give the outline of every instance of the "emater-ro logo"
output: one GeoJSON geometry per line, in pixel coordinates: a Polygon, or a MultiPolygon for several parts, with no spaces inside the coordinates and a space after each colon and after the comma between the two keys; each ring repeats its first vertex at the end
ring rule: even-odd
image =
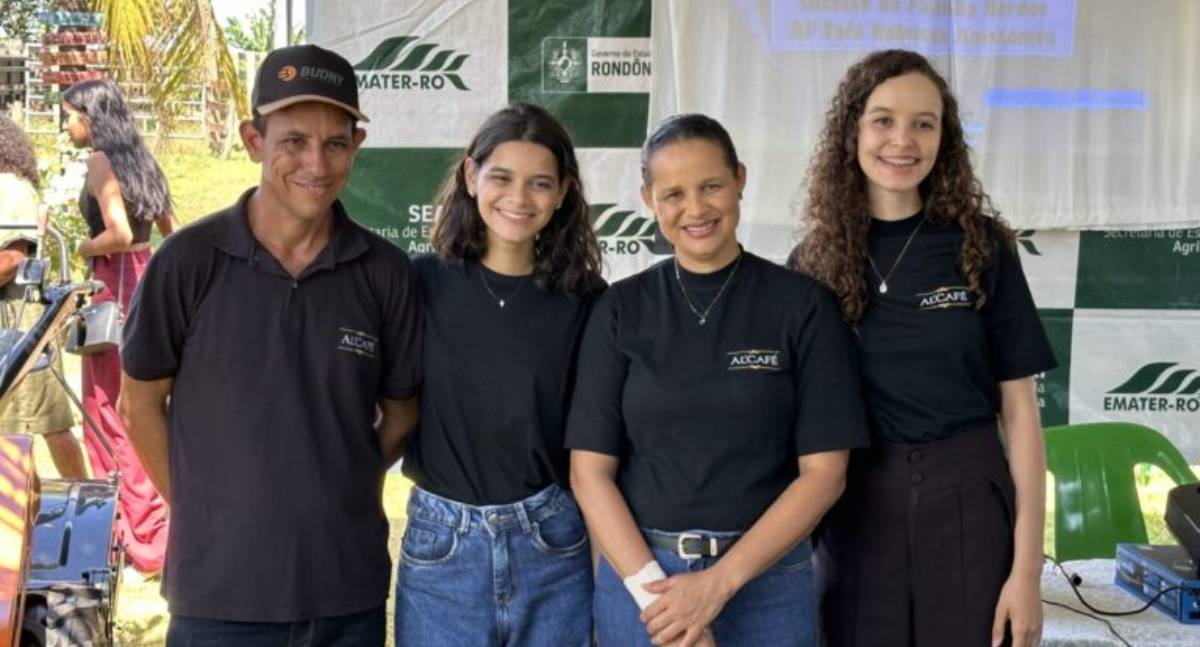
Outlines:
{"type": "Polygon", "coordinates": [[[1178,362],[1157,362],[1144,365],[1122,384],[1107,392],[1103,401],[1103,410],[1108,411],[1136,411],[1200,413],[1200,370],[1183,368],[1171,370],[1178,362]]]}
{"type": "Polygon", "coordinates": [[[407,35],[389,38],[378,44],[369,55],[354,65],[359,90],[389,90],[434,91],[446,89],[471,91],[460,75],[461,67],[470,55],[451,49],[439,49],[438,43],[418,43],[420,37],[407,35]]]}

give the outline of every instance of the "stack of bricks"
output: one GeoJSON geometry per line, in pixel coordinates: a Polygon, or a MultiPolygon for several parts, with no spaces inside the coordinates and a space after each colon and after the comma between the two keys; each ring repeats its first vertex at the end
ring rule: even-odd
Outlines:
{"type": "Polygon", "coordinates": [[[50,4],[53,8],[39,16],[47,28],[44,35],[39,60],[41,68],[41,83],[46,86],[46,90],[56,89],[60,91],[76,83],[108,76],[108,53],[107,40],[100,30],[102,15],[91,11],[91,3],[87,0],[59,0],[50,4]]]}

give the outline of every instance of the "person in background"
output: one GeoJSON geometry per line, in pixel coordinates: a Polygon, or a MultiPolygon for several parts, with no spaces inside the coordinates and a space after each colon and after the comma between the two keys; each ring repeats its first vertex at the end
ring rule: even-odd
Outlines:
{"type": "Polygon", "coordinates": [[[590,642],[592,577],[586,527],[568,487],[568,456],[562,442],[580,340],[590,307],[606,285],[600,275],[600,250],[588,218],[588,207],[573,146],[565,129],[545,108],[516,103],[492,115],[481,126],[445,183],[431,242],[437,255],[415,260],[425,303],[421,420],[402,467],[413,483],[396,582],[396,644],[401,645],[545,645],[585,647],[590,642]]]}
{"type": "Polygon", "coordinates": [[[594,609],[597,636],[601,645],[737,645],[816,646],[818,637],[809,533],[841,493],[849,449],[865,444],[867,435],[851,336],[826,288],[742,249],[735,235],[747,174],[724,127],[710,117],[692,114],[666,118],[648,137],[642,151],[643,199],[674,248],[674,257],[613,285],[598,302],[586,328],[567,432],[572,484],[590,531],[602,554],[597,573],[594,609]]]}
{"type": "MultiPolygon", "coordinates": [[[[46,444],[59,476],[68,479],[87,479],[81,446],[71,432],[74,422],[67,394],[48,369],[29,373],[16,388],[0,417],[0,433],[27,433],[41,436],[46,444]]],[[[40,205],[37,192],[38,176],[33,149],[20,127],[5,115],[0,114],[0,224],[37,226],[40,205]]],[[[0,230],[0,328],[27,330],[41,315],[43,306],[26,301],[25,289],[13,283],[20,262],[35,251],[37,240],[32,231],[0,230]]],[[[61,365],[60,356],[55,348],[55,362],[61,365]]]]}
{"type": "Polygon", "coordinates": [[[817,561],[826,639],[831,647],[907,645],[1035,645],[1040,638],[1045,456],[1033,376],[1056,365],[1016,254],[1013,231],[1000,219],[971,168],[957,103],[942,76],[919,53],[894,50],[873,53],[849,68],[834,97],[809,174],[809,193],[802,220],[806,235],[791,259],[792,266],[826,284],[838,297],[843,317],[857,329],[872,448],[853,452],[846,494],[826,519],[817,537],[817,561]]]}
{"type": "MultiPolygon", "coordinates": [[[[94,278],[104,282],[106,289],[92,298],[94,303],[116,300],[123,315],[150,258],[150,230],[156,222],[164,235],[171,230],[172,209],[167,180],[137,131],[129,105],[115,82],[106,79],[86,81],[69,87],[62,97],[66,134],[77,148],[89,148],[86,180],[78,204],[91,236],[77,247],[77,252],[85,258],[94,278]]],[[[162,570],[169,526],[169,507],[154,486],[128,440],[126,430],[117,410],[121,381],[120,354],[114,349],[82,357],[82,384],[84,409],[100,429],[85,425],[83,435],[93,474],[102,475],[119,469],[119,526],[129,563],[141,574],[154,575],[162,570]],[[96,434],[103,434],[115,454],[109,455],[96,434]]]]}

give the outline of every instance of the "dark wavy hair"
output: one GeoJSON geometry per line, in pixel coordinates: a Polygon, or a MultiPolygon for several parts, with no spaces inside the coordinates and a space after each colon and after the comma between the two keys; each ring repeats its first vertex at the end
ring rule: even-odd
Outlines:
{"type": "Polygon", "coordinates": [[[439,213],[431,234],[432,247],[441,259],[449,261],[481,259],[486,250],[486,226],[478,210],[476,200],[467,192],[466,159],[470,158],[478,166],[482,166],[498,145],[512,141],[523,141],[538,144],[550,150],[555,158],[560,182],[566,183],[567,191],[560,207],[555,210],[550,221],[539,233],[534,246],[534,281],[541,288],[576,294],[586,293],[601,287],[601,252],[590,222],[588,206],[573,145],[564,126],[544,108],[524,103],[515,103],[490,116],[471,139],[463,158],[455,163],[441,189],[437,201],[439,213]]]}
{"type": "Polygon", "coordinates": [[[677,141],[697,139],[709,141],[717,145],[721,150],[726,164],[736,177],[739,162],[735,147],[727,130],[717,121],[703,114],[691,113],[670,116],[661,121],[652,131],[643,145],[641,155],[641,172],[644,185],[651,184],[649,169],[650,160],[656,152],[666,145],[677,141]]]}
{"type": "Polygon", "coordinates": [[[87,115],[91,131],[91,149],[106,153],[121,190],[123,199],[130,208],[129,218],[141,221],[151,221],[172,211],[168,184],[160,166],[147,148],[136,128],[130,107],[116,84],[108,79],[89,80],[72,86],[63,95],[63,102],[87,115]]]}
{"type": "Polygon", "coordinates": [[[0,173],[12,173],[27,180],[36,189],[39,185],[39,177],[37,169],[36,158],[31,144],[21,128],[6,115],[0,113],[0,173]]]}
{"type": "Polygon", "coordinates": [[[867,180],[857,160],[858,124],[870,94],[878,85],[892,78],[915,72],[927,77],[938,88],[943,106],[941,139],[935,163],[927,177],[918,186],[925,216],[930,223],[956,222],[964,232],[959,266],[970,290],[977,296],[976,307],[982,307],[986,299],[980,280],[993,255],[995,240],[1015,251],[1015,236],[994,207],[973,172],[956,101],[945,80],[921,54],[904,50],[887,50],[872,53],[848,69],[832,101],[807,177],[808,194],[799,229],[804,238],[789,260],[790,266],[812,276],[836,293],[843,317],[854,326],[860,322],[866,305],[866,246],[871,219],[868,208],[867,180]]]}

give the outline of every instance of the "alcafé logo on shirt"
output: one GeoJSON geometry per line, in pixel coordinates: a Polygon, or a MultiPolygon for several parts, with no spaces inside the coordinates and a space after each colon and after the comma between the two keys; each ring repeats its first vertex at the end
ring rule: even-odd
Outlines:
{"type": "Polygon", "coordinates": [[[935,310],[953,308],[969,308],[974,306],[974,298],[969,288],[962,286],[949,286],[938,288],[930,292],[920,293],[916,295],[918,301],[917,305],[919,310],[935,310]]]}
{"type": "Polygon", "coordinates": [[[741,371],[745,370],[756,371],[782,371],[783,367],[780,358],[781,352],[777,350],[767,350],[751,349],[727,352],[728,363],[727,370],[732,371],[741,371]]]}
{"type": "Polygon", "coordinates": [[[361,356],[372,359],[376,358],[376,353],[378,342],[377,338],[364,332],[358,331],[348,328],[343,327],[339,329],[339,335],[338,350],[354,353],[361,356]]]}

